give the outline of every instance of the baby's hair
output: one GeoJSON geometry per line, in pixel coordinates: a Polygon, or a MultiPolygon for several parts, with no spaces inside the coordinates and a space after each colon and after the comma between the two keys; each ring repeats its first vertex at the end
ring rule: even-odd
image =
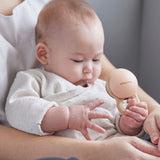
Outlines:
{"type": "Polygon", "coordinates": [[[93,19],[98,18],[95,12],[91,6],[86,2],[83,0],[51,0],[42,10],[39,15],[35,30],[36,36],[36,43],[42,42],[46,42],[47,37],[57,28],[63,27],[64,22],[74,22],[76,23],[81,21],[84,23],[88,23],[89,19],[93,19]]]}

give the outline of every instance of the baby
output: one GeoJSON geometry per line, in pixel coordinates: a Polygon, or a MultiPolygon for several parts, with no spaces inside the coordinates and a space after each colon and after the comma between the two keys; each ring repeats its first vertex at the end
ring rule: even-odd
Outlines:
{"type": "Polygon", "coordinates": [[[122,134],[133,135],[137,135],[141,134],[143,123],[148,114],[147,105],[143,102],[137,103],[133,98],[129,103],[125,112],[122,116],[119,113],[116,106],[116,101],[106,92],[105,81],[98,79],[101,72],[101,60],[103,55],[104,41],[104,34],[102,24],[96,13],[89,4],[82,0],[51,0],[42,10],[39,15],[36,27],[36,57],[43,66],[43,68],[32,69],[26,71],[22,71],[18,73],[10,90],[6,105],[6,116],[11,126],[29,133],[40,135],[52,134],[80,139],[95,140],[103,140],[109,137],[122,134]]]}

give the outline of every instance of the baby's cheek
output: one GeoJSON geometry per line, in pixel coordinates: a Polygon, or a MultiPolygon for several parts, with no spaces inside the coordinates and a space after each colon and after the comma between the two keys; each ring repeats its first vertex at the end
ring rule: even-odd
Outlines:
{"type": "Polygon", "coordinates": [[[98,79],[101,73],[101,70],[93,70],[92,77],[94,80],[98,79]]]}
{"type": "Polygon", "coordinates": [[[71,82],[74,83],[82,79],[83,78],[82,73],[80,69],[74,68],[73,70],[73,67],[70,71],[68,76],[71,82]]]}

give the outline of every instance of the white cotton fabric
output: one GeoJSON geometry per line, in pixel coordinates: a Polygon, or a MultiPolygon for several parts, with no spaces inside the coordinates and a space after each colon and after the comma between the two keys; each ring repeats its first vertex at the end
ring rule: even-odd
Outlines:
{"type": "Polygon", "coordinates": [[[28,69],[33,67],[38,66],[38,64],[35,58],[35,53],[34,55],[35,47],[35,36],[34,29],[37,19],[37,17],[39,13],[42,8],[49,0],[25,0],[13,10],[13,15],[9,16],[5,16],[0,14],[0,74],[0,90],[1,88],[0,97],[0,123],[5,123],[6,125],[6,120],[4,114],[4,109],[5,103],[9,88],[12,83],[15,76],[18,71],[28,69]]]}
{"type": "MultiPolygon", "coordinates": [[[[12,86],[10,91],[6,106],[6,112],[7,118],[11,126],[24,131],[27,132],[40,135],[48,134],[42,132],[40,125],[43,118],[48,109],[54,105],[55,107],[64,106],[70,106],[76,104],[85,104],[102,98],[105,102],[104,104],[94,109],[99,112],[108,113],[111,117],[108,119],[99,119],[94,121],[106,130],[106,134],[103,134],[90,130],[89,131],[93,140],[102,140],[106,138],[116,134],[117,132],[118,120],[116,124],[116,119],[119,114],[117,109],[115,100],[108,95],[105,88],[105,82],[99,79],[93,84],[91,84],[87,87],[77,86],[58,76],[52,73],[50,73],[40,69],[34,69],[26,71],[22,71],[18,73],[12,86]]],[[[55,133],[57,135],[65,136],[80,139],[84,139],[80,132],[69,129],[55,133]]]]}

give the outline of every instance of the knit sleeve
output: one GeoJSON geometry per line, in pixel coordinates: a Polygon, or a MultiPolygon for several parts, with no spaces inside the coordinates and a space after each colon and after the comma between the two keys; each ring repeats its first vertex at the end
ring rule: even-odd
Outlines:
{"type": "Polygon", "coordinates": [[[50,107],[59,105],[56,102],[52,101],[48,101],[41,97],[41,84],[40,86],[41,81],[41,77],[35,77],[27,72],[19,72],[17,75],[11,88],[7,99],[5,111],[6,111],[6,116],[8,121],[11,126],[17,129],[30,133],[40,135],[45,135],[50,133],[44,133],[41,129],[41,123],[43,119],[44,116],[50,107]]]}

